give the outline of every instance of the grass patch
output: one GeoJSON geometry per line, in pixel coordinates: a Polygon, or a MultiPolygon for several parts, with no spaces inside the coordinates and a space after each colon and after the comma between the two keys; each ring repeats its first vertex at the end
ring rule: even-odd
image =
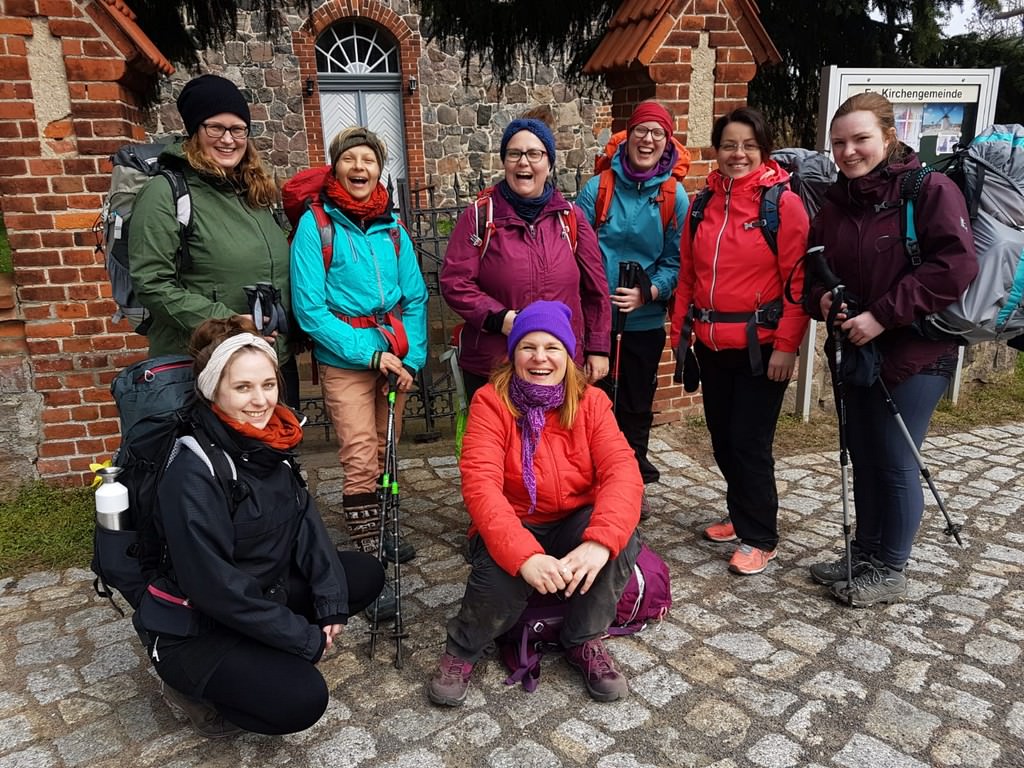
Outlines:
{"type": "Polygon", "coordinates": [[[36,481],[22,486],[13,498],[0,504],[0,577],[41,569],[60,569],[74,566],[87,568],[91,559],[94,510],[93,491],[89,487],[69,489],[53,486],[41,481],[36,481]]]}
{"type": "Polygon", "coordinates": [[[11,273],[13,272],[12,256],[6,229],[3,221],[3,217],[0,215],[0,274],[11,273]]]}

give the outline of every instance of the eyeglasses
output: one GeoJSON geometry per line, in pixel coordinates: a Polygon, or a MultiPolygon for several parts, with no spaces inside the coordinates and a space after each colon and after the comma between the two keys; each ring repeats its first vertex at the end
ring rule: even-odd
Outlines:
{"type": "Polygon", "coordinates": [[[631,132],[634,137],[641,140],[650,135],[654,141],[660,141],[666,137],[666,131],[659,127],[648,127],[641,125],[637,125],[632,128],[631,132]]]}
{"type": "Polygon", "coordinates": [[[506,153],[506,160],[514,164],[519,162],[521,158],[525,156],[530,164],[534,164],[539,162],[548,155],[546,151],[534,148],[524,151],[516,149],[509,149],[506,153]]]}
{"type": "Polygon", "coordinates": [[[202,127],[209,138],[216,139],[222,138],[228,131],[234,140],[246,140],[250,132],[250,127],[243,125],[238,125],[230,127],[214,123],[201,123],[202,127]]]}
{"type": "Polygon", "coordinates": [[[721,143],[718,150],[728,153],[732,153],[740,150],[746,154],[752,154],[761,152],[761,147],[755,143],[745,143],[741,145],[734,142],[721,143]]]}

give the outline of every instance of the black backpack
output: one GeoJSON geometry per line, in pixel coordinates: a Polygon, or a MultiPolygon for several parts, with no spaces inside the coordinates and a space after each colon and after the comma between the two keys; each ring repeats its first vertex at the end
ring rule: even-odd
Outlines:
{"type": "Polygon", "coordinates": [[[194,434],[224,488],[227,499],[232,499],[233,468],[223,451],[207,449],[210,443],[193,419],[196,397],[192,357],[169,355],[141,361],[121,371],[112,382],[111,391],[120,414],[122,442],[112,462],[123,469],[117,480],[128,488],[129,503],[126,526],[116,532],[96,524],[92,568],[96,576],[94,587],[101,597],[112,598],[112,588],[118,591],[136,609],[149,581],[169,568],[165,546],[154,523],[158,488],[178,437],[194,434]]]}

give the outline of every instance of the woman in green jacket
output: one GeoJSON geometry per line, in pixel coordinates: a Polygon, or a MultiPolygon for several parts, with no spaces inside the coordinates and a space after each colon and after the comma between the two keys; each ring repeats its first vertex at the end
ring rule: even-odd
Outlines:
{"type": "Polygon", "coordinates": [[[175,212],[175,196],[167,179],[158,176],[147,182],[136,198],[129,238],[130,267],[135,293],[152,318],[148,333],[150,355],[187,354],[190,335],[206,319],[250,314],[250,304],[244,287],[266,282],[279,293],[278,313],[264,312],[264,318],[272,323],[262,330],[276,349],[285,383],[287,404],[298,407],[298,373],[288,345],[286,326],[277,324],[277,317],[287,317],[290,305],[289,244],[272,211],[279,192],[249,138],[251,118],[247,100],[232,82],[216,75],[203,75],[188,82],[176,101],[188,138],[169,145],[159,157],[162,164],[181,170],[188,186],[193,216],[186,235],[188,256],[179,255],[180,234],[175,212]]]}

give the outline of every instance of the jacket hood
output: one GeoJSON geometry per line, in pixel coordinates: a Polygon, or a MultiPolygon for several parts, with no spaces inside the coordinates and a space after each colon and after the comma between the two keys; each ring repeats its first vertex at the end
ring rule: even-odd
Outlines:
{"type": "Polygon", "coordinates": [[[746,192],[755,194],[766,188],[771,187],[783,182],[788,182],[791,175],[775,161],[767,157],[758,168],[746,175],[735,179],[726,176],[717,168],[709,174],[707,184],[714,192],[723,192],[727,190],[734,194],[746,192]]]}

